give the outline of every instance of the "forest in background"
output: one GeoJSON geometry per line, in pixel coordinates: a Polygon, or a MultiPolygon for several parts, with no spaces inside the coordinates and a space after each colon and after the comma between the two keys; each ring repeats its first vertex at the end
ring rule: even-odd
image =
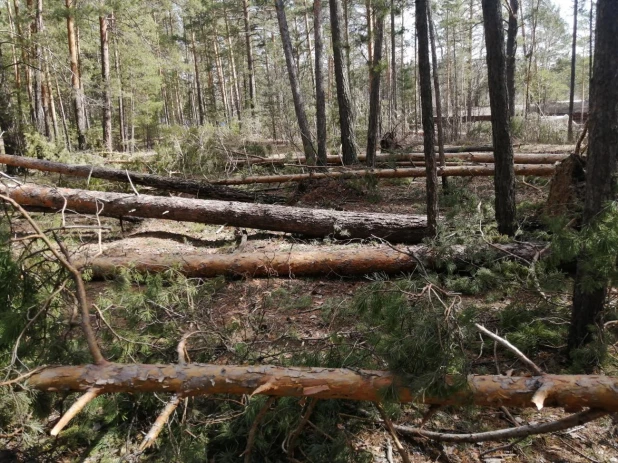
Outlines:
{"type": "Polygon", "coordinates": [[[0,302],[0,444],[1,461],[268,461],[457,462],[480,461],[614,461],[618,456],[616,416],[618,409],[618,317],[615,286],[618,226],[614,179],[618,164],[618,4],[611,0],[573,1],[573,29],[550,0],[368,1],[241,3],[164,3],[13,0],[0,5],[0,163],[8,166],[0,175],[0,302]]]}

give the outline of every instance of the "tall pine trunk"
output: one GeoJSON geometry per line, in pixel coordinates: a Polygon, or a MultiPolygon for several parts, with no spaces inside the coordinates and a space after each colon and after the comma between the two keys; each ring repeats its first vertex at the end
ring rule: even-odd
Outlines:
{"type": "Polygon", "coordinates": [[[379,134],[380,100],[381,66],[384,30],[385,14],[384,7],[376,0],[373,14],[375,21],[373,56],[373,62],[370,63],[370,101],[367,138],[366,159],[367,166],[374,167],[379,134]]]}
{"type": "MultiPolygon", "coordinates": [[[[586,166],[586,192],[583,216],[583,226],[593,226],[606,207],[609,201],[615,200],[616,196],[614,186],[618,162],[618,76],[618,3],[614,0],[598,0],[597,6],[594,69],[594,78],[591,82],[589,117],[589,139],[588,158],[586,166]]],[[[601,270],[596,270],[601,266],[600,259],[608,259],[607,264],[615,266],[615,256],[590,256],[588,250],[584,248],[579,255],[574,287],[573,308],[568,341],[568,347],[570,351],[592,340],[591,327],[602,326],[600,318],[607,297],[607,274],[601,270]]]]}
{"type": "Polygon", "coordinates": [[[294,102],[295,112],[301,134],[303,149],[308,163],[315,163],[316,159],[316,155],[306,114],[304,102],[302,95],[294,61],[291,41],[288,28],[284,7],[283,0],[275,0],[279,27],[285,56],[288,74],[294,102]]]}
{"type": "Polygon", "coordinates": [[[108,152],[113,151],[112,134],[112,113],[111,92],[110,69],[109,55],[108,16],[102,14],[99,18],[100,30],[101,60],[102,92],[102,97],[103,111],[102,118],[103,140],[103,145],[108,152]]]}
{"type": "Polygon", "coordinates": [[[314,16],[315,79],[316,99],[316,114],[317,136],[317,159],[318,165],[327,165],[327,135],[326,110],[322,56],[323,50],[322,21],[322,4],[321,0],[314,0],[313,8],[314,16]]]}
{"type": "Polygon", "coordinates": [[[509,106],[509,117],[515,117],[515,82],[516,60],[518,22],[519,0],[510,0],[509,7],[509,16],[507,36],[506,54],[507,58],[506,65],[506,75],[509,106]]]}
{"type": "Polygon", "coordinates": [[[247,58],[247,69],[249,80],[249,102],[251,109],[252,116],[255,116],[256,100],[256,87],[255,80],[254,63],[251,39],[250,19],[249,12],[249,0],[243,0],[243,17],[245,32],[245,43],[247,58]]]}
{"type": "Polygon", "coordinates": [[[573,32],[572,39],[572,52],[571,59],[570,82],[569,110],[568,129],[568,141],[573,142],[573,118],[574,104],[575,82],[576,71],[577,45],[577,31],[578,9],[578,0],[574,0],[573,32]]]}
{"type": "Polygon", "coordinates": [[[68,44],[70,59],[71,76],[73,103],[75,113],[78,136],[78,149],[82,150],[86,149],[86,120],[83,91],[81,87],[81,83],[78,62],[78,55],[76,35],[74,19],[74,0],[65,0],[65,4],[67,9],[67,28],[68,44]]]}
{"type": "Polygon", "coordinates": [[[353,164],[358,162],[357,148],[355,134],[355,120],[351,97],[348,76],[349,69],[346,69],[344,65],[344,52],[345,44],[341,29],[343,22],[343,14],[340,0],[329,0],[330,12],[332,45],[333,49],[333,60],[335,71],[335,78],[337,90],[337,96],[339,112],[343,163],[346,165],[353,164]]]}
{"type": "MultiPolygon", "coordinates": [[[[435,43],[435,28],[432,17],[431,5],[430,0],[427,0],[428,12],[427,10],[429,28],[432,62],[433,80],[435,93],[436,111],[437,122],[436,123],[437,130],[439,161],[441,166],[445,167],[446,163],[445,161],[444,142],[443,125],[442,106],[441,102],[440,81],[438,71],[436,46],[435,43]]],[[[448,181],[446,176],[442,176],[442,182],[443,188],[448,188],[448,181]]]]}
{"type": "Polygon", "coordinates": [[[492,136],[494,148],[495,170],[494,180],[495,192],[495,213],[499,233],[513,237],[516,228],[515,217],[515,179],[513,161],[513,151],[510,132],[508,109],[508,95],[506,81],[506,63],[504,45],[504,32],[502,24],[502,13],[500,0],[482,0],[483,16],[487,54],[487,65],[492,127],[492,136]]]}
{"type": "Polygon", "coordinates": [[[434,127],[431,82],[431,73],[429,55],[428,22],[427,14],[428,10],[427,0],[416,0],[416,29],[418,37],[418,55],[421,102],[422,122],[424,134],[424,150],[427,176],[426,177],[427,209],[427,231],[430,237],[435,235],[437,227],[438,210],[437,181],[437,171],[434,146],[434,127]]]}

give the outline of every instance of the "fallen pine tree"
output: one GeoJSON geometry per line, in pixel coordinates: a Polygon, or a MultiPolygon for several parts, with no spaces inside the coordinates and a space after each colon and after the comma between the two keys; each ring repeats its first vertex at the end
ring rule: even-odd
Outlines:
{"type": "Polygon", "coordinates": [[[34,389],[48,392],[93,391],[97,394],[126,392],[133,393],[175,393],[184,396],[223,394],[261,394],[282,397],[297,397],[308,396],[321,399],[343,399],[382,402],[385,390],[392,390],[398,402],[417,402],[435,405],[472,405],[488,407],[559,407],[571,410],[577,410],[587,407],[618,413],[618,378],[599,375],[551,375],[515,377],[498,375],[458,377],[446,377],[446,385],[464,384],[464,386],[442,395],[433,395],[426,391],[418,394],[406,387],[406,380],[386,371],[340,369],[332,368],[284,367],[264,365],[246,366],[195,364],[127,364],[108,363],[100,365],[89,365],[48,367],[31,374],[27,384],[34,389]]]}
{"type": "Polygon", "coordinates": [[[21,156],[17,156],[0,154],[0,164],[48,172],[52,172],[70,176],[85,178],[96,178],[125,183],[130,183],[152,187],[162,190],[180,192],[195,195],[199,198],[205,198],[244,202],[279,203],[285,202],[284,198],[265,194],[239,190],[196,180],[162,176],[117,169],[87,165],[73,165],[21,156]]]}
{"type": "MultiPolygon", "coordinates": [[[[304,276],[360,276],[378,272],[392,275],[413,271],[421,263],[426,268],[435,268],[437,264],[434,253],[428,246],[417,245],[408,247],[405,252],[383,247],[351,247],[339,250],[292,252],[263,252],[228,254],[214,254],[196,250],[190,254],[174,255],[140,254],[139,259],[129,256],[101,256],[76,262],[78,268],[88,268],[93,278],[98,279],[114,276],[120,268],[131,268],[139,272],[160,272],[173,268],[188,276],[206,278],[218,276],[280,277],[289,278],[304,276]]],[[[493,245],[495,250],[504,253],[499,257],[518,258],[530,263],[543,249],[535,244],[522,243],[506,245],[493,245]]],[[[470,250],[463,246],[453,246],[449,251],[449,260],[457,262],[470,250]]]]}
{"type": "MultiPolygon", "coordinates": [[[[334,178],[361,178],[365,177],[384,178],[405,178],[426,177],[426,168],[402,168],[400,169],[372,169],[318,172],[296,174],[263,176],[254,176],[230,178],[213,181],[214,185],[234,185],[260,183],[280,183],[313,179],[334,178]]],[[[460,166],[438,167],[438,176],[454,177],[485,176],[494,176],[494,166],[491,164],[483,166],[460,166]]],[[[555,169],[554,165],[541,164],[537,165],[524,165],[516,164],[514,170],[516,175],[548,176],[552,176],[555,169]]]]}
{"type": "Polygon", "coordinates": [[[301,234],[309,237],[362,238],[378,237],[395,242],[410,243],[420,242],[426,234],[426,218],[422,216],[309,209],[286,206],[167,197],[115,193],[62,188],[50,188],[27,183],[10,187],[0,183],[0,193],[12,199],[22,206],[44,208],[55,211],[69,210],[79,213],[119,218],[128,217],[155,218],[218,225],[225,225],[301,234]]]}
{"type": "MultiPolygon", "coordinates": [[[[550,164],[564,160],[569,154],[540,153],[514,153],[514,162],[518,164],[550,164]]],[[[235,159],[234,163],[240,165],[269,165],[278,166],[297,163],[301,166],[307,162],[304,156],[290,158],[280,158],[242,159],[235,159]]],[[[492,153],[483,153],[467,152],[465,153],[449,153],[445,154],[445,160],[450,161],[470,162],[485,163],[494,163],[494,158],[492,153]]],[[[376,163],[380,164],[384,164],[392,162],[401,163],[415,163],[424,161],[424,154],[416,154],[395,153],[391,154],[382,154],[376,155],[376,163]]],[[[333,165],[342,165],[342,157],[330,154],[327,158],[327,163],[333,165]]],[[[366,155],[358,155],[359,162],[366,161],[366,155]]]]}

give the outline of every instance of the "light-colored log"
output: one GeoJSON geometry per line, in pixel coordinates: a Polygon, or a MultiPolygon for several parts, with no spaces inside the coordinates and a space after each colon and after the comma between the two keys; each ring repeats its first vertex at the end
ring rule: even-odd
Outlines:
{"type": "MultiPolygon", "coordinates": [[[[313,397],[321,399],[343,399],[380,402],[386,389],[393,390],[398,401],[443,405],[461,405],[470,404],[487,407],[534,407],[533,396],[541,387],[548,391],[543,406],[575,409],[587,407],[618,413],[618,378],[599,375],[547,375],[530,377],[486,376],[467,376],[467,386],[443,396],[434,396],[428,393],[417,395],[407,388],[405,380],[385,371],[297,367],[283,367],[264,365],[247,366],[192,364],[183,365],[111,364],[97,366],[93,365],[49,367],[34,374],[28,380],[29,387],[44,391],[87,391],[98,387],[102,393],[137,392],[166,392],[189,396],[223,394],[261,394],[273,396],[313,397]]],[[[456,384],[464,378],[447,377],[447,384],[456,384]]]]}
{"type": "MultiPolygon", "coordinates": [[[[304,174],[298,174],[263,176],[254,176],[230,178],[213,181],[214,185],[233,185],[263,183],[281,183],[313,179],[336,178],[361,178],[365,177],[384,178],[406,178],[425,177],[427,171],[423,168],[402,168],[399,169],[347,170],[343,171],[315,172],[304,174]]],[[[492,163],[482,166],[458,166],[438,167],[438,176],[457,177],[494,176],[494,167],[492,163]]],[[[555,169],[554,165],[541,164],[537,165],[523,165],[517,164],[514,169],[516,175],[547,176],[553,175],[555,169]]]]}

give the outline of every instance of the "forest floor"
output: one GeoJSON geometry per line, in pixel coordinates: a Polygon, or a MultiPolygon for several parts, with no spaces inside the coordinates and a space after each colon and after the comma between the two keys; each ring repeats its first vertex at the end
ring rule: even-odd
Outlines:
{"type": "MultiPolygon", "coordinates": [[[[281,356],[291,358],[299,351],[319,351],[331,348],[334,337],[349,343],[363,344],[358,318],[350,310],[358,294],[382,276],[372,275],[362,278],[344,278],[331,275],[327,278],[298,279],[287,274],[267,279],[246,278],[223,280],[202,313],[210,329],[224,334],[215,363],[239,362],[231,346],[244,342],[254,358],[266,363],[276,362],[281,356]]],[[[616,421],[606,418],[563,432],[526,438],[497,449],[507,443],[452,444],[399,436],[414,462],[597,462],[618,463],[618,444],[616,438],[616,421]]],[[[234,227],[215,226],[150,219],[120,224],[118,220],[101,218],[101,225],[107,227],[100,236],[89,230],[63,231],[71,252],[80,257],[96,255],[111,256],[125,255],[138,262],[140,255],[189,255],[197,250],[214,254],[239,252],[241,232],[234,227]]],[[[377,186],[369,186],[359,181],[324,180],[300,186],[288,185],[273,192],[288,195],[290,204],[302,207],[371,212],[424,214],[425,179],[381,181],[377,186]]],[[[426,425],[426,429],[458,432],[499,429],[519,424],[553,421],[567,415],[561,410],[510,410],[510,417],[500,410],[464,408],[439,409],[426,425]]],[[[372,418],[341,414],[340,426],[355,452],[370,454],[373,462],[401,461],[389,433],[372,418]]],[[[370,244],[359,240],[343,241],[306,239],[281,233],[247,230],[247,240],[241,252],[283,252],[337,248],[370,244]]],[[[536,297],[523,291],[491,298],[485,293],[461,296],[461,305],[481,308],[489,328],[496,312],[517,300],[536,297]]],[[[537,211],[547,196],[549,179],[517,178],[517,202],[537,211]]],[[[479,201],[478,208],[493,201],[493,178],[488,178],[448,179],[457,192],[479,201]]],[[[528,374],[517,361],[482,348],[472,364],[495,375],[495,364],[503,373],[514,368],[516,374],[528,374]]],[[[556,373],[562,362],[560,349],[553,346],[536,353],[533,359],[543,368],[556,373]]],[[[421,416],[415,406],[404,406],[394,421],[400,424],[418,426],[421,416]]],[[[558,145],[527,145],[516,148],[519,152],[568,153],[573,147],[558,145]]],[[[36,175],[28,180],[49,184],[83,187],[85,181],[59,179],[57,175],[36,175]]],[[[110,282],[88,282],[88,295],[93,304],[110,289],[110,282]]],[[[67,224],[97,225],[93,217],[66,215],[67,224]]],[[[45,225],[58,225],[59,215],[36,214],[36,218],[45,225]]],[[[468,222],[470,234],[479,234],[479,223],[468,222]]],[[[453,212],[450,204],[441,208],[443,218],[453,212]]],[[[99,461],[96,456],[85,456],[79,461],[99,461]]],[[[106,188],[121,191],[116,185],[108,184],[106,188]]],[[[76,461],[66,456],[55,461],[76,461]]]]}

